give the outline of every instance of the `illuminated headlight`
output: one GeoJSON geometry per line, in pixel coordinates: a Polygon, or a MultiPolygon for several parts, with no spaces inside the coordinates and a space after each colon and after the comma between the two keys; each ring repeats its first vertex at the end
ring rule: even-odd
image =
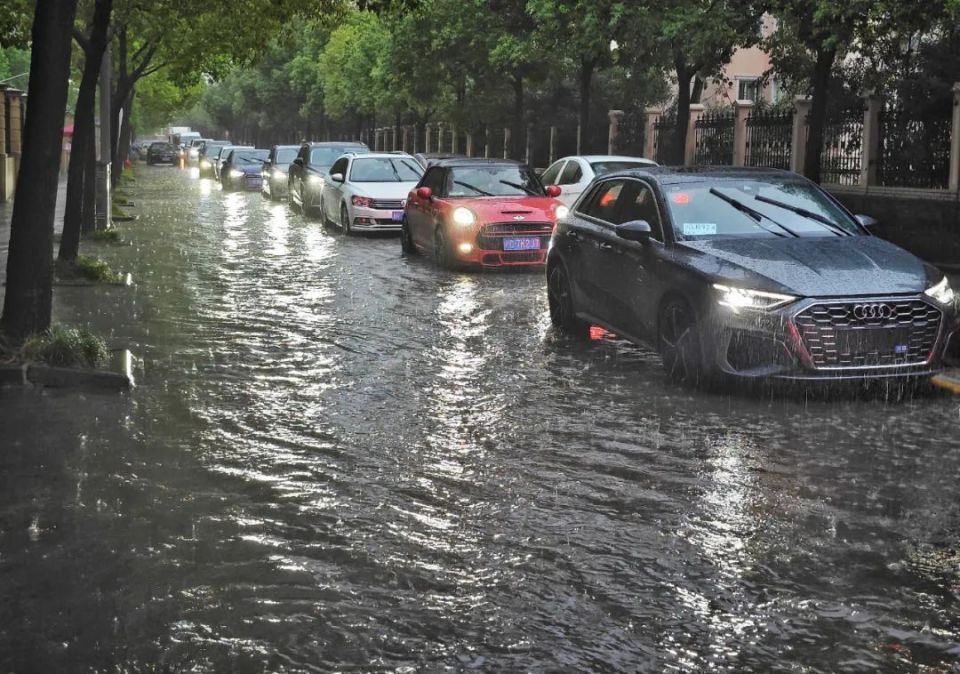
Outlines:
{"type": "Polygon", "coordinates": [[[311,175],[308,180],[310,185],[319,186],[324,186],[324,180],[321,176],[311,175]]]}
{"type": "Polygon", "coordinates": [[[769,292],[731,287],[715,283],[713,287],[718,293],[718,304],[728,307],[737,313],[741,310],[766,311],[785,305],[797,299],[793,296],[769,292]]]}
{"type": "Polygon", "coordinates": [[[464,207],[458,207],[453,213],[453,220],[455,224],[466,227],[472,225],[476,222],[476,218],[473,212],[464,207]]]}
{"type": "Polygon", "coordinates": [[[274,169],[272,173],[274,178],[282,178],[286,176],[285,172],[279,169],[274,169]]]}
{"type": "Polygon", "coordinates": [[[202,162],[201,160],[201,167],[206,169],[211,168],[212,164],[208,161],[207,160],[203,160],[202,162]]]}
{"type": "Polygon", "coordinates": [[[235,179],[243,177],[243,172],[235,169],[232,169],[229,174],[231,178],[235,178],[235,179]]]}
{"type": "Polygon", "coordinates": [[[925,295],[930,297],[940,304],[949,306],[954,304],[957,298],[957,295],[950,285],[948,278],[945,276],[940,282],[925,291],[925,295]]]}
{"type": "Polygon", "coordinates": [[[555,213],[557,220],[561,220],[565,218],[569,215],[569,207],[562,205],[556,208],[555,213]]]}

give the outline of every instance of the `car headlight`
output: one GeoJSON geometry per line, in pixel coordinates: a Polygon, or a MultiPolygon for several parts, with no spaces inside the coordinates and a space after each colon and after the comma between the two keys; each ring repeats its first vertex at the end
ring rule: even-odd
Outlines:
{"type": "Polygon", "coordinates": [[[205,168],[209,168],[211,167],[211,163],[209,161],[205,160],[204,160],[202,161],[201,162],[201,167],[205,168]]]}
{"type": "Polygon", "coordinates": [[[947,277],[945,275],[942,280],[932,287],[926,290],[924,294],[930,297],[942,305],[953,305],[957,298],[957,294],[952,288],[947,277]]]}
{"type": "Polygon", "coordinates": [[[321,176],[311,175],[308,180],[309,184],[316,186],[323,186],[325,181],[321,176]]]}
{"type": "Polygon", "coordinates": [[[476,217],[472,211],[464,207],[458,207],[453,213],[453,220],[455,224],[466,227],[472,225],[476,222],[476,217]]]}
{"type": "Polygon", "coordinates": [[[286,177],[286,173],[283,171],[279,169],[274,169],[273,172],[273,177],[276,178],[282,178],[286,177]]]}
{"type": "Polygon", "coordinates": [[[797,299],[793,296],[763,291],[745,289],[732,287],[714,283],[713,287],[718,293],[718,303],[731,309],[736,313],[742,310],[767,311],[787,304],[797,299]]]}
{"type": "Polygon", "coordinates": [[[232,169],[229,174],[231,178],[240,178],[244,176],[243,172],[235,169],[232,169]]]}
{"type": "Polygon", "coordinates": [[[557,207],[555,211],[556,219],[559,220],[566,218],[569,214],[569,207],[562,205],[557,207]]]}

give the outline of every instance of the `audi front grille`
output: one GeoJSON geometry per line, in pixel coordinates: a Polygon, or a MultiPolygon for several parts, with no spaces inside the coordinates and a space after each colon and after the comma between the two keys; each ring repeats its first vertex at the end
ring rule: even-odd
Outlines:
{"type": "Polygon", "coordinates": [[[929,361],[936,344],[942,320],[942,312],[932,305],[918,298],[883,300],[870,299],[834,302],[819,302],[800,311],[794,319],[804,345],[816,369],[871,368],[897,367],[923,365],[929,361]]]}

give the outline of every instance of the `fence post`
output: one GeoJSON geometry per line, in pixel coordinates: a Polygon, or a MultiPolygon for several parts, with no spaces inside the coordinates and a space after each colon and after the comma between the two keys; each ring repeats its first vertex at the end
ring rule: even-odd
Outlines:
{"type": "Polygon", "coordinates": [[[431,150],[432,135],[433,127],[432,123],[427,122],[424,126],[425,130],[425,137],[424,152],[429,153],[431,150]]]}
{"type": "Polygon", "coordinates": [[[437,122],[437,139],[436,152],[444,153],[445,138],[444,140],[445,126],[443,122],[437,122]]]}
{"type": "Polygon", "coordinates": [[[6,117],[6,92],[9,87],[6,85],[0,84],[0,156],[5,157],[8,151],[6,143],[7,129],[7,125],[8,121],[6,117]]]}
{"type": "Polygon", "coordinates": [[[8,152],[14,158],[15,175],[19,174],[20,163],[22,150],[22,124],[20,100],[21,91],[16,89],[9,89],[6,93],[10,102],[9,111],[9,117],[7,121],[9,132],[9,143],[8,152]]]}
{"type": "Polygon", "coordinates": [[[485,126],[484,133],[485,142],[484,147],[484,158],[491,158],[491,134],[489,126],[485,126]]]}
{"type": "Polygon", "coordinates": [[[691,166],[695,164],[696,158],[696,123],[703,115],[705,108],[702,104],[691,104],[686,139],[686,144],[684,150],[684,166],[691,166]]]}
{"type": "Polygon", "coordinates": [[[644,135],[644,144],[643,157],[652,160],[656,159],[656,122],[663,111],[657,108],[645,108],[644,135]]]}
{"type": "Polygon", "coordinates": [[[625,113],[623,110],[608,110],[608,154],[611,155],[617,154],[618,148],[618,140],[620,133],[620,126],[625,113]]]}
{"type": "Polygon", "coordinates": [[[960,81],[953,84],[953,106],[950,159],[949,186],[950,191],[960,191],[960,81]]]}
{"type": "Polygon", "coordinates": [[[458,130],[455,124],[451,126],[451,154],[458,154],[459,146],[458,130]]]}
{"type": "Polygon", "coordinates": [[[863,137],[861,149],[861,169],[859,184],[865,186],[876,184],[878,158],[880,151],[880,115],[883,104],[882,99],[872,91],[866,91],[864,95],[864,118],[863,137]]]}
{"type": "Polygon", "coordinates": [[[794,111],[791,150],[790,170],[798,174],[803,174],[805,159],[807,135],[807,120],[811,107],[812,102],[810,98],[803,96],[797,96],[794,100],[794,111]]]}
{"type": "Polygon", "coordinates": [[[550,129],[549,154],[548,166],[553,164],[557,160],[558,144],[558,128],[555,126],[551,126],[550,129]]]}
{"type": "Polygon", "coordinates": [[[747,100],[736,100],[734,104],[733,155],[733,166],[745,166],[747,157],[748,132],[747,121],[754,107],[754,102],[747,100]]]}
{"type": "Polygon", "coordinates": [[[473,157],[474,153],[473,132],[466,132],[466,153],[467,157],[473,157]]]}
{"type": "Polygon", "coordinates": [[[506,159],[510,158],[511,137],[512,135],[510,128],[504,128],[503,151],[503,158],[506,159]]]}
{"type": "Polygon", "coordinates": [[[405,125],[402,128],[402,145],[401,150],[408,153],[409,141],[409,126],[405,125]]]}
{"type": "Polygon", "coordinates": [[[525,163],[533,169],[533,162],[534,126],[533,122],[528,122],[526,126],[525,151],[525,163]]]}

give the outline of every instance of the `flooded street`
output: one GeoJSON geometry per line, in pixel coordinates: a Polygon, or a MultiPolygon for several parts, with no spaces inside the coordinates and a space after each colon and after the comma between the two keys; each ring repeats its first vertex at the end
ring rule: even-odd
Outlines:
{"type": "Polygon", "coordinates": [[[130,246],[87,248],[135,277],[134,289],[57,289],[57,320],[85,324],[141,358],[137,387],[127,396],[0,390],[0,670],[7,671],[520,671],[954,671],[960,658],[960,416],[957,398],[822,401],[694,392],[669,383],[656,354],[609,338],[583,344],[556,336],[550,327],[543,274],[470,274],[441,271],[424,259],[402,257],[397,238],[345,237],[256,194],[229,194],[180,170],[140,167],[131,195],[141,220],[119,226],[130,246]]]}

